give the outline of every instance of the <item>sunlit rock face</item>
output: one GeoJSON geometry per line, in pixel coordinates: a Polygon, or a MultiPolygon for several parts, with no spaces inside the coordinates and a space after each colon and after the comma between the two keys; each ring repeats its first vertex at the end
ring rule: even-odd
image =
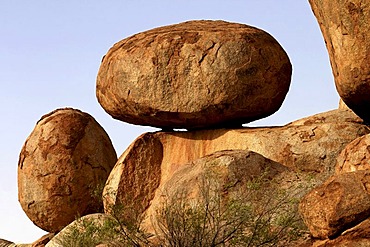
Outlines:
{"type": "Polygon", "coordinates": [[[39,120],[34,129],[27,139],[21,151],[18,166],[18,185],[19,201],[24,211],[33,223],[44,230],[50,232],[57,232],[74,220],[78,216],[82,216],[86,214],[102,211],[102,203],[98,196],[93,197],[96,190],[104,184],[117,159],[116,153],[108,136],[101,126],[88,114],[75,109],[67,108],[54,111],[44,116],[39,120]]]}
{"type": "Polygon", "coordinates": [[[169,180],[177,170],[190,162],[219,151],[226,150],[247,150],[255,152],[267,158],[285,166],[295,171],[312,172],[318,174],[322,181],[333,174],[337,156],[348,143],[361,136],[369,133],[370,131],[353,112],[345,110],[335,110],[315,115],[293,122],[285,126],[276,127],[204,130],[177,132],[165,132],[145,133],[137,138],[125,151],[120,157],[108,178],[104,190],[103,196],[104,206],[107,214],[112,207],[122,205],[139,214],[144,212],[150,205],[151,201],[161,191],[157,189],[169,180]]]}
{"type": "Polygon", "coordinates": [[[351,228],[366,219],[370,217],[370,194],[368,190],[368,185],[370,182],[370,171],[364,170],[360,171],[351,172],[334,175],[323,184],[314,189],[305,196],[301,202],[299,208],[304,221],[308,227],[313,237],[325,239],[330,238],[335,238],[347,229],[351,228]]]}
{"type": "Polygon", "coordinates": [[[251,26],[223,21],[190,21],[182,23],[158,28],[137,34],[122,40],[114,45],[105,56],[100,67],[97,78],[96,92],[99,103],[114,118],[137,125],[146,125],[163,128],[179,128],[192,129],[236,126],[271,115],[279,109],[289,89],[291,78],[292,68],[288,56],[276,40],[266,32],[251,26]]]}
{"type": "Polygon", "coordinates": [[[362,0],[309,0],[313,11],[317,19],[324,37],[330,59],[337,90],[339,94],[347,106],[352,109],[355,113],[368,122],[370,122],[370,47],[370,4],[362,0]]]}

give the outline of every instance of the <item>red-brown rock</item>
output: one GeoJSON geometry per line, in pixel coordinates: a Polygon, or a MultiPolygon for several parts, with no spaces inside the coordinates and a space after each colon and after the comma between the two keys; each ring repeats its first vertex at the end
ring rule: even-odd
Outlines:
{"type": "Polygon", "coordinates": [[[344,232],[338,237],[332,240],[330,240],[318,241],[314,243],[313,247],[366,247],[370,246],[370,219],[367,219],[362,222],[354,227],[344,232]]]}
{"type": "Polygon", "coordinates": [[[346,230],[366,219],[370,216],[370,171],[356,171],[333,176],[323,184],[314,189],[305,196],[300,203],[300,211],[304,221],[310,230],[311,234],[315,237],[323,239],[336,237],[346,230]]]}
{"type": "Polygon", "coordinates": [[[97,78],[96,94],[99,102],[106,111],[114,118],[134,124],[151,126],[163,128],[184,128],[188,129],[227,126],[236,126],[271,115],[279,109],[289,89],[292,69],[288,56],[276,40],[264,31],[247,25],[217,21],[190,21],[182,23],[153,29],[127,38],[115,44],[108,52],[102,62],[97,78]]]}
{"type": "Polygon", "coordinates": [[[359,116],[369,122],[370,118],[370,44],[370,6],[367,1],[359,0],[309,0],[313,11],[317,19],[324,37],[329,55],[337,90],[344,102],[359,116]]]}
{"type": "Polygon", "coordinates": [[[45,235],[40,238],[34,242],[32,244],[30,247],[45,247],[48,242],[55,236],[55,233],[49,233],[45,235]]]}
{"type": "Polygon", "coordinates": [[[42,117],[37,124],[25,143],[20,154],[18,169],[18,181],[19,201],[24,211],[34,224],[49,232],[57,232],[74,220],[77,216],[81,216],[90,213],[102,211],[102,204],[98,197],[92,197],[95,190],[105,182],[117,159],[116,153],[108,136],[101,126],[88,114],[71,108],[67,108],[54,111],[42,117]]]}
{"type": "Polygon", "coordinates": [[[289,172],[288,168],[257,153],[246,150],[222,150],[193,161],[187,164],[183,164],[166,183],[160,185],[153,200],[151,200],[149,208],[145,211],[146,217],[146,221],[142,224],[143,228],[156,234],[152,227],[156,228],[156,217],[157,212],[163,205],[164,200],[178,196],[183,193],[189,194],[189,199],[197,201],[201,197],[200,192],[201,182],[209,183],[207,188],[214,183],[222,188],[225,194],[236,189],[240,189],[253,179],[263,177],[267,180],[271,180],[283,172],[289,172]]]}
{"type": "Polygon", "coordinates": [[[260,154],[267,158],[291,168],[295,170],[317,172],[323,180],[334,173],[334,168],[336,159],[341,150],[350,142],[358,137],[369,133],[369,128],[361,123],[350,111],[342,110],[336,110],[315,115],[282,127],[202,130],[181,132],[168,132],[146,133],[136,139],[121,156],[110,174],[104,189],[104,205],[106,210],[115,205],[123,204],[132,211],[140,214],[148,207],[156,192],[158,187],[172,177],[173,173],[178,169],[192,161],[221,150],[249,150],[260,154]]]}
{"type": "Polygon", "coordinates": [[[344,148],[340,154],[337,159],[336,168],[336,174],[342,173],[360,170],[370,170],[370,135],[365,135],[356,139],[350,143],[344,148]]]}

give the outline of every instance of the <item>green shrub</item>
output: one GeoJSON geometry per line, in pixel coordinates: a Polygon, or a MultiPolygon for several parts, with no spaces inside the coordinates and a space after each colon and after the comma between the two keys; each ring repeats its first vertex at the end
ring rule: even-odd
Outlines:
{"type": "Polygon", "coordinates": [[[275,181],[268,180],[263,176],[256,178],[244,185],[223,185],[217,176],[208,174],[199,180],[196,189],[175,191],[167,193],[162,206],[157,212],[152,226],[156,229],[155,244],[149,240],[153,236],[143,232],[140,228],[141,218],[122,205],[109,210],[111,218],[99,224],[90,220],[78,219],[79,223],[68,232],[59,242],[63,247],[76,246],[95,246],[101,243],[117,243],[111,246],[132,246],[139,247],[154,246],[179,247],[250,246],[286,246],[307,231],[298,213],[297,207],[299,199],[307,189],[300,186],[282,186],[275,181]],[[133,215],[131,219],[126,216],[133,215]]]}
{"type": "Polygon", "coordinates": [[[157,213],[156,226],[158,236],[163,246],[182,247],[245,246],[283,246],[287,243],[297,239],[305,228],[298,213],[297,207],[300,188],[279,189],[273,181],[266,181],[263,176],[252,181],[245,185],[233,189],[222,186],[214,176],[205,176],[198,184],[198,196],[192,198],[191,192],[183,190],[168,194],[163,206],[157,213]]]}

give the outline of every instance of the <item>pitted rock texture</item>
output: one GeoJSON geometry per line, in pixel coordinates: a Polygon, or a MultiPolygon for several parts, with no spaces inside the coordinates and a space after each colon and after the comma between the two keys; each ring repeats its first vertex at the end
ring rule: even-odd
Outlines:
{"type": "Polygon", "coordinates": [[[115,44],[108,52],[102,62],[97,78],[96,94],[99,102],[106,111],[114,118],[134,124],[151,126],[163,128],[182,128],[189,129],[228,126],[236,126],[271,115],[279,109],[289,89],[292,69],[288,56],[276,40],[269,34],[259,29],[247,25],[217,21],[191,21],[183,23],[157,28],[131,36],[115,44]]]}
{"type": "Polygon", "coordinates": [[[102,205],[98,196],[92,196],[98,187],[103,185],[117,159],[116,153],[108,136],[101,126],[89,114],[70,108],[56,110],[44,116],[39,120],[34,129],[27,139],[21,151],[18,166],[18,194],[20,203],[24,211],[34,224],[48,232],[57,232],[74,220],[78,216],[102,211],[102,205]]]}
{"type": "Polygon", "coordinates": [[[228,129],[203,130],[179,132],[168,132],[146,133],[137,138],[120,157],[110,175],[105,186],[103,199],[106,212],[115,205],[123,204],[133,212],[142,213],[147,209],[159,186],[171,178],[176,170],[192,161],[221,150],[249,150],[260,154],[267,158],[298,171],[316,172],[322,181],[334,173],[335,162],[338,155],[347,144],[360,136],[370,133],[369,127],[358,122],[358,117],[349,111],[343,110],[334,110],[329,112],[318,114],[281,127],[228,129]]]}
{"type": "Polygon", "coordinates": [[[336,168],[336,174],[342,173],[360,170],[370,170],[370,135],[365,135],[356,139],[350,143],[344,148],[340,154],[337,159],[336,168]]]}
{"type": "Polygon", "coordinates": [[[335,175],[329,179],[323,184],[314,189],[305,196],[300,203],[299,209],[305,223],[314,237],[323,239],[336,237],[346,230],[351,228],[366,219],[370,216],[370,192],[369,188],[370,180],[370,171],[363,170],[335,175]]]}
{"type": "Polygon", "coordinates": [[[368,1],[358,0],[309,0],[313,11],[317,19],[324,37],[329,55],[337,90],[343,100],[355,113],[368,122],[370,121],[370,47],[370,5],[368,1]]]}

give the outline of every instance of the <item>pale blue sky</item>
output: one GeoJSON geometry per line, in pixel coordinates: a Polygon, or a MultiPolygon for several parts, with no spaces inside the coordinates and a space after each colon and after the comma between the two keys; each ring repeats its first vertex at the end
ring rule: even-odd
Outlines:
{"type": "Polygon", "coordinates": [[[336,108],[339,100],[334,84],[327,53],[318,25],[313,15],[307,0],[211,0],[177,0],[153,1],[133,0],[116,0],[106,1],[88,0],[40,1],[0,0],[0,114],[1,118],[0,165],[0,238],[18,242],[31,242],[42,236],[44,232],[37,228],[25,215],[19,205],[17,198],[17,165],[19,152],[24,142],[42,115],[60,107],[73,107],[89,113],[102,125],[110,136],[119,156],[140,133],[154,129],[125,124],[113,119],[105,113],[98,103],[95,96],[95,81],[101,58],[115,42],[138,32],[165,25],[172,24],[194,19],[217,19],[248,24],[263,29],[275,37],[287,52],[293,66],[293,74],[291,88],[281,109],[272,116],[250,124],[247,126],[281,125],[306,116],[336,108]]]}

